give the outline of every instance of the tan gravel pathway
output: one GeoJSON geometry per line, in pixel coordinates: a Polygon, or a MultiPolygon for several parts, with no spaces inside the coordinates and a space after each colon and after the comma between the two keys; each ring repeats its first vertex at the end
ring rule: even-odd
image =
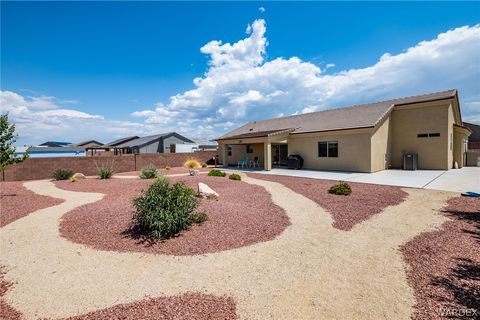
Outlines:
{"type": "Polygon", "coordinates": [[[452,194],[428,190],[406,189],[409,195],[406,201],[356,226],[348,232],[332,228],[332,217],[312,201],[277,183],[243,177],[246,182],[263,186],[272,194],[273,202],[285,209],[291,220],[291,225],[274,240],[228,251],[196,256],[173,256],[99,251],[67,241],[59,235],[58,228],[62,215],[75,207],[102,199],[102,194],[74,192],[58,189],[50,181],[36,181],[24,183],[27,188],[37,193],[67,200],[62,204],[37,211],[2,228],[0,264],[8,267],[6,278],[15,284],[6,295],[7,302],[23,313],[27,319],[66,317],[143,299],[147,296],[154,297],[176,295],[189,291],[231,296],[236,300],[238,317],[247,319],[409,319],[415,302],[412,290],[407,284],[404,263],[398,247],[420,233],[434,229],[446,220],[439,212],[452,194]]]}

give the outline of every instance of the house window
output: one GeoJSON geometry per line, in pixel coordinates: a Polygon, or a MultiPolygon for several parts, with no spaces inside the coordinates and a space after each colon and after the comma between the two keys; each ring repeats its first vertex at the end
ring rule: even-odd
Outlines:
{"type": "Polygon", "coordinates": [[[417,134],[417,138],[426,138],[431,137],[429,138],[434,137],[440,137],[440,133],[419,133],[421,134],[417,134]]]}
{"type": "Polygon", "coordinates": [[[318,156],[321,157],[338,157],[338,141],[330,141],[326,142],[318,142],[318,156]]]}
{"type": "Polygon", "coordinates": [[[228,156],[232,156],[232,147],[230,146],[228,146],[227,153],[228,151],[228,156]]]}
{"type": "Polygon", "coordinates": [[[247,155],[249,153],[253,153],[253,145],[249,144],[247,145],[246,146],[246,151],[247,155]]]}
{"type": "Polygon", "coordinates": [[[328,157],[333,157],[337,158],[338,156],[338,142],[334,141],[336,142],[328,142],[328,157]]]}

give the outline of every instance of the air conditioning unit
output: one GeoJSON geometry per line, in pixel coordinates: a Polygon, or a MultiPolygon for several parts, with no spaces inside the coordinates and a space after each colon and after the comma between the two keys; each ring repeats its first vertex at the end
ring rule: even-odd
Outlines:
{"type": "Polygon", "coordinates": [[[403,169],[406,170],[417,170],[418,166],[418,155],[416,154],[410,153],[406,153],[408,154],[404,154],[403,163],[403,169]]]}

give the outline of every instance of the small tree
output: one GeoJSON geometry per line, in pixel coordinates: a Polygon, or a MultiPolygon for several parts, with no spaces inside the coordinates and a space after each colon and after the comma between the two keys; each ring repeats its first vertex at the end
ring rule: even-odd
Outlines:
{"type": "Polygon", "coordinates": [[[2,113],[0,116],[0,171],[2,171],[3,179],[4,181],[4,170],[8,165],[18,163],[23,161],[28,157],[28,153],[26,150],[23,155],[19,157],[15,154],[16,148],[12,145],[15,143],[18,136],[15,132],[15,124],[10,124],[8,118],[8,113],[2,113]]]}

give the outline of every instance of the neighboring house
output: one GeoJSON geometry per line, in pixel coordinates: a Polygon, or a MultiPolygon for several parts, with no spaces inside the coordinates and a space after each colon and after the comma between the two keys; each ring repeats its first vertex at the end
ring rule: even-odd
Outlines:
{"type": "Polygon", "coordinates": [[[127,154],[132,153],[136,154],[143,153],[165,153],[188,152],[193,152],[198,146],[191,140],[175,132],[167,133],[143,137],[134,139],[109,147],[114,150],[114,154],[127,154]]]}
{"type": "Polygon", "coordinates": [[[139,138],[139,136],[127,136],[129,137],[125,137],[118,139],[106,144],[98,146],[90,146],[85,148],[86,154],[88,156],[110,155],[114,155],[113,154],[117,155],[117,150],[113,149],[119,145],[139,138]]]}
{"type": "Polygon", "coordinates": [[[63,147],[71,145],[73,143],[67,142],[49,141],[43,143],[38,145],[40,147],[63,147]]]}
{"type": "Polygon", "coordinates": [[[39,146],[35,147],[28,147],[27,151],[28,151],[30,157],[34,158],[41,157],[68,157],[81,156],[85,156],[85,152],[84,148],[80,147],[64,146],[58,147],[54,147],[39,146]]]}
{"type": "Polygon", "coordinates": [[[96,140],[88,140],[86,141],[85,141],[75,144],[75,146],[85,148],[85,149],[88,148],[100,147],[104,144],[96,140]]]}
{"type": "Polygon", "coordinates": [[[218,149],[218,144],[215,140],[213,141],[208,140],[204,139],[195,139],[195,143],[198,144],[198,150],[201,151],[217,151],[218,149]]]}
{"type": "Polygon", "coordinates": [[[465,127],[469,128],[472,132],[468,139],[468,150],[474,151],[476,150],[480,151],[480,125],[469,123],[464,122],[465,127]]]}
{"type": "Polygon", "coordinates": [[[270,170],[274,166],[286,165],[288,154],[298,154],[304,158],[304,168],[312,169],[335,170],[362,172],[374,172],[390,168],[402,168],[403,164],[404,154],[414,153],[418,155],[418,169],[448,169],[453,168],[455,161],[462,168],[467,139],[471,132],[463,124],[461,116],[457,90],[434,93],[317,112],[259,121],[250,122],[216,139],[220,146],[220,155],[224,165],[236,165],[239,160],[246,156],[250,159],[258,157],[265,170],[270,170]]]}

